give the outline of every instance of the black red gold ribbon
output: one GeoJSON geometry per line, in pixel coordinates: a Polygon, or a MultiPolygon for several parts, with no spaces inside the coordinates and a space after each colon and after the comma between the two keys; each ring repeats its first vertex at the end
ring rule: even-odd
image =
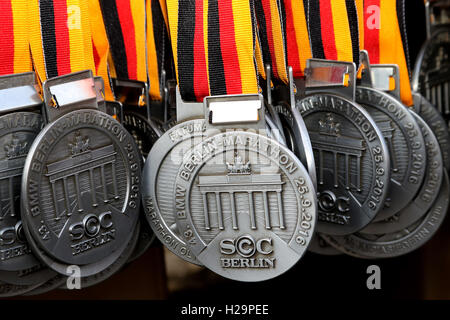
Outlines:
{"type": "Polygon", "coordinates": [[[168,32],[167,10],[165,0],[147,0],[146,4],[147,20],[147,66],[150,85],[149,95],[151,100],[161,100],[161,76],[163,69],[169,78],[171,77],[172,61],[172,54],[168,32]]]}
{"type": "Polygon", "coordinates": [[[286,46],[285,27],[286,17],[284,3],[278,0],[261,0],[255,2],[255,8],[258,24],[258,29],[261,43],[261,47],[265,63],[271,65],[272,75],[272,79],[277,79],[285,83],[289,82],[288,81],[286,59],[286,46]]]}
{"type": "Polygon", "coordinates": [[[88,69],[95,70],[95,66],[92,48],[91,28],[88,13],[88,4],[87,0],[29,0],[28,5],[30,40],[30,44],[34,67],[41,81],[54,77],[74,72],[88,69]]]}
{"type": "Polygon", "coordinates": [[[250,1],[234,0],[167,0],[167,7],[171,40],[175,66],[180,92],[184,100],[191,101],[202,101],[203,97],[210,95],[256,93],[258,92],[254,54],[254,34],[250,1]]]}
{"type": "Polygon", "coordinates": [[[355,62],[358,67],[359,63],[359,44],[358,21],[357,12],[354,0],[310,0],[308,4],[307,14],[309,27],[309,32],[313,57],[323,59],[355,62]]]}
{"type": "Polygon", "coordinates": [[[107,34],[111,48],[111,53],[115,72],[118,79],[125,80],[133,80],[147,82],[146,47],[146,33],[145,0],[100,0],[104,20],[107,34]]]}
{"type": "Polygon", "coordinates": [[[407,60],[405,54],[404,41],[398,17],[398,8],[403,9],[403,0],[366,0],[362,1],[357,1],[358,9],[362,21],[362,25],[360,31],[361,47],[368,51],[371,64],[395,64],[399,66],[400,72],[400,88],[401,100],[405,105],[410,106],[413,104],[407,60]]]}

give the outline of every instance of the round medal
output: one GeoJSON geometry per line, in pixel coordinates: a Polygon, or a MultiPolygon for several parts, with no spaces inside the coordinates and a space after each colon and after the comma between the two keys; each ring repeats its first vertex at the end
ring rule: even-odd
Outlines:
{"type": "Polygon", "coordinates": [[[243,281],[260,281],[272,278],[288,270],[302,257],[312,237],[316,221],[316,197],[313,184],[305,168],[289,149],[262,135],[243,131],[234,131],[215,135],[198,144],[185,156],[176,176],[173,199],[178,230],[200,262],[213,271],[227,278],[243,281]]]}
{"type": "Polygon", "coordinates": [[[307,126],[313,149],[316,162],[318,185],[318,223],[317,230],[322,233],[339,235],[350,234],[363,228],[373,220],[376,215],[382,208],[388,191],[390,167],[388,150],[382,134],[369,114],[359,105],[339,96],[332,94],[321,93],[308,96],[297,102],[296,107],[300,112],[307,126]]]}
{"type": "Polygon", "coordinates": [[[433,236],[440,226],[446,215],[449,202],[449,196],[450,192],[449,185],[449,180],[446,171],[444,171],[444,179],[438,196],[434,204],[424,217],[405,228],[400,231],[376,235],[372,235],[360,233],[341,237],[324,235],[324,239],[333,246],[345,253],[353,256],[371,259],[376,258],[386,258],[399,256],[410,252],[418,248],[428,241],[433,236]]]}
{"type": "Polygon", "coordinates": [[[408,109],[399,101],[393,97],[376,89],[359,86],[356,89],[356,101],[365,108],[367,112],[371,115],[378,127],[382,132],[389,151],[390,159],[390,181],[388,194],[382,209],[375,218],[374,221],[380,221],[392,216],[410,203],[419,190],[425,175],[426,161],[426,150],[420,127],[408,109]]]}
{"type": "Polygon", "coordinates": [[[444,166],[443,168],[442,154],[440,150],[439,144],[432,130],[425,122],[422,118],[413,112],[411,112],[421,128],[426,148],[426,172],[424,180],[419,191],[411,202],[405,207],[391,217],[377,222],[373,222],[361,231],[362,233],[375,234],[390,233],[399,231],[411,225],[425,215],[434,202],[439,193],[442,181],[444,166]]]}
{"type": "Polygon", "coordinates": [[[64,264],[86,265],[101,261],[130,240],[138,218],[140,203],[140,157],[135,143],[131,135],[113,118],[97,110],[85,109],[71,112],[59,118],[45,127],[38,136],[30,149],[25,165],[22,183],[22,220],[34,242],[48,255],[64,264]]]}

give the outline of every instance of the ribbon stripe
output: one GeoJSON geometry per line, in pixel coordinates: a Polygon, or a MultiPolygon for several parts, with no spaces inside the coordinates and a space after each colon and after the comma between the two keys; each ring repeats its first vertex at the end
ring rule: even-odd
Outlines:
{"type": "Polygon", "coordinates": [[[217,95],[251,93],[258,92],[254,51],[254,39],[252,15],[249,2],[238,0],[225,0],[221,1],[205,0],[168,0],[167,5],[171,40],[176,72],[181,95],[185,101],[202,101],[206,95],[217,95]]]}
{"type": "Polygon", "coordinates": [[[401,34],[404,27],[404,12],[397,12],[404,9],[403,0],[364,0],[364,49],[368,51],[371,63],[376,64],[395,64],[399,66],[400,74],[400,93],[402,102],[409,107],[413,104],[406,53],[405,34],[401,34]]]}
{"type": "Polygon", "coordinates": [[[45,81],[46,79],[88,69],[94,70],[95,66],[90,23],[88,12],[88,4],[87,0],[30,0],[28,3],[30,46],[35,69],[41,81],[45,81]]]}
{"type": "Polygon", "coordinates": [[[13,11],[11,1],[2,1],[0,4],[0,17],[1,21],[0,26],[0,75],[5,75],[14,73],[14,64],[15,48],[14,25],[13,11]]]}
{"type": "Polygon", "coordinates": [[[357,11],[355,5],[354,0],[310,0],[308,3],[308,24],[311,43],[313,56],[315,58],[353,62],[359,65],[359,39],[357,11]]]}
{"type": "Polygon", "coordinates": [[[147,82],[147,61],[145,48],[146,46],[146,35],[145,0],[101,0],[101,7],[105,24],[106,31],[111,47],[111,53],[117,78],[124,80],[134,80],[147,82]]]}

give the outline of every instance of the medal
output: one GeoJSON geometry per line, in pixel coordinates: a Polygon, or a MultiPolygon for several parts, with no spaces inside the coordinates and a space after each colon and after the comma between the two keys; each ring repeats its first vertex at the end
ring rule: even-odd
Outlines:
{"type": "MultiPolygon", "coordinates": [[[[84,30],[74,31],[73,37],[69,37],[69,46],[81,46],[83,54],[75,64],[75,52],[69,51],[68,64],[50,59],[52,47],[46,45],[50,42],[47,38],[68,30],[68,25],[63,25],[54,32],[41,32],[40,19],[58,20],[60,15],[65,15],[64,10],[52,9],[46,1],[35,2],[30,7],[30,14],[35,18],[31,27],[31,47],[35,65],[41,79],[45,80],[47,76],[52,77],[44,82],[43,91],[45,106],[46,125],[29,151],[22,181],[22,215],[25,233],[34,252],[54,270],[65,275],[67,265],[81,265],[81,275],[85,276],[99,271],[96,265],[107,264],[113,254],[120,255],[131,238],[137,221],[140,202],[140,157],[136,146],[131,136],[115,119],[99,110],[98,100],[102,93],[96,89],[91,71],[63,74],[94,65],[88,22],[84,30]]],[[[87,2],[81,0],[80,4],[82,19],[87,19],[87,2]]]]}
{"type": "Polygon", "coordinates": [[[421,117],[412,112],[411,113],[421,128],[426,148],[426,169],[425,178],[418,193],[416,194],[411,202],[392,217],[377,222],[373,222],[360,232],[371,234],[379,234],[396,232],[408,227],[421,218],[426,214],[438,196],[442,181],[444,167],[441,153],[438,141],[431,129],[421,117]]]}
{"type": "Polygon", "coordinates": [[[341,237],[324,235],[324,239],[336,248],[347,254],[358,257],[370,259],[377,258],[387,258],[399,256],[410,252],[417,249],[429,240],[433,236],[440,226],[447,212],[449,201],[449,182],[447,173],[444,171],[444,178],[436,201],[424,217],[399,231],[373,235],[361,233],[341,237]]]}
{"type": "Polygon", "coordinates": [[[215,135],[196,146],[192,150],[184,159],[176,178],[175,187],[175,197],[177,205],[176,217],[178,229],[200,262],[213,271],[227,278],[243,281],[259,281],[272,278],[286,271],[300,259],[306,249],[314,231],[316,206],[316,199],[312,182],[303,166],[291,151],[276,142],[261,135],[240,131],[234,131],[215,135]]]}
{"type": "MultiPolygon", "coordinates": [[[[375,122],[366,110],[354,102],[356,71],[354,63],[328,60],[310,59],[306,63],[305,78],[306,97],[296,100],[296,107],[304,119],[309,132],[316,162],[318,186],[319,216],[318,232],[330,234],[349,234],[364,228],[382,210],[389,186],[389,156],[387,147],[381,132],[375,122]]],[[[309,1],[309,32],[313,57],[325,58],[329,57],[344,61],[359,61],[359,51],[356,55],[354,50],[358,50],[357,42],[355,10],[344,1],[335,1],[330,8],[326,1],[314,2],[309,1]],[[327,42],[327,38],[322,38],[322,34],[332,34],[335,39],[335,43],[327,42]],[[333,24],[328,23],[331,16],[333,24]]]]}

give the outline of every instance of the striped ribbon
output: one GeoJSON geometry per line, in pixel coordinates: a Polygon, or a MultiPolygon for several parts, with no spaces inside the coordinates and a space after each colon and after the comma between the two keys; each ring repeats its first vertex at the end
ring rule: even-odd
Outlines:
{"type": "Polygon", "coordinates": [[[118,79],[125,80],[133,80],[147,82],[146,47],[146,31],[145,0],[100,0],[101,7],[107,35],[111,48],[111,54],[115,72],[118,79]]]}
{"type": "Polygon", "coordinates": [[[300,77],[304,76],[304,71],[306,67],[306,60],[312,58],[312,54],[307,25],[307,22],[305,13],[307,6],[303,5],[309,0],[283,0],[285,10],[286,14],[285,13],[286,47],[288,65],[292,67],[294,77],[300,77]]]}
{"type": "Polygon", "coordinates": [[[254,93],[258,92],[254,52],[254,29],[250,1],[234,0],[167,0],[167,7],[171,40],[177,80],[183,99],[187,101],[202,101],[205,96],[214,95],[254,93]]]}
{"type": "Polygon", "coordinates": [[[355,3],[355,0],[309,0],[307,12],[309,33],[311,44],[313,57],[323,59],[353,62],[359,67],[359,40],[357,11],[355,3]]]}
{"type": "Polygon", "coordinates": [[[413,103],[407,60],[405,54],[404,41],[405,39],[398,18],[398,14],[404,14],[397,9],[403,10],[403,0],[358,0],[357,3],[359,15],[362,19],[360,34],[361,47],[368,51],[371,63],[376,64],[395,64],[399,66],[400,72],[400,91],[402,103],[410,107],[413,103]]]}
{"type": "Polygon", "coordinates": [[[104,81],[105,99],[111,101],[116,100],[112,89],[110,78],[111,80],[108,64],[108,57],[110,53],[110,49],[100,5],[99,0],[89,0],[89,14],[91,25],[94,61],[95,63],[95,74],[102,77],[104,81]]]}
{"type": "Polygon", "coordinates": [[[31,58],[29,48],[27,9],[28,0],[2,0],[0,3],[0,75],[12,74],[32,71],[31,58]]]}
{"type": "Polygon", "coordinates": [[[146,4],[147,20],[147,65],[150,88],[149,92],[151,100],[161,100],[161,86],[163,85],[161,82],[161,75],[163,70],[165,70],[168,78],[170,78],[170,72],[172,68],[172,55],[169,36],[168,35],[168,29],[167,10],[165,0],[147,0],[146,4]]]}
{"type": "Polygon", "coordinates": [[[286,58],[286,39],[285,35],[286,13],[284,3],[278,0],[261,0],[259,1],[255,1],[255,8],[258,24],[258,30],[264,62],[271,66],[272,74],[272,78],[287,83],[288,81],[286,58]]]}
{"type": "Polygon", "coordinates": [[[28,23],[30,27],[30,44],[34,66],[37,73],[41,81],[45,81],[46,79],[70,73],[87,69],[95,70],[95,65],[93,55],[91,32],[88,11],[88,4],[87,0],[28,0],[28,7],[29,16],[28,23]]]}

